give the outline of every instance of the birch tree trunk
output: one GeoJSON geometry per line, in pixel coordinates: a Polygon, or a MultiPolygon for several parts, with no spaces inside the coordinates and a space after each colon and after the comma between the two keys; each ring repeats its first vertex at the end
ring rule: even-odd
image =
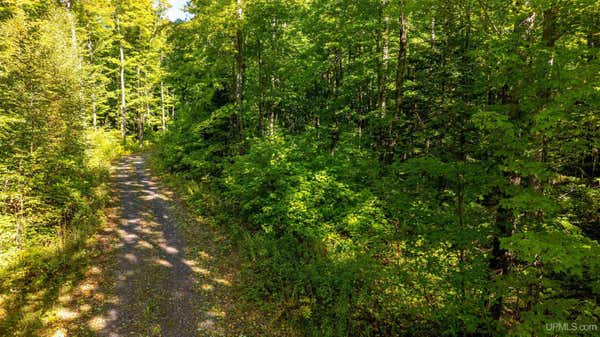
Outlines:
{"type": "Polygon", "coordinates": [[[381,117],[385,117],[387,108],[387,94],[386,85],[389,68],[389,15],[385,12],[388,4],[388,0],[383,0],[382,5],[382,9],[384,16],[384,27],[382,39],[382,74],[381,81],[380,85],[381,99],[380,111],[381,117]]]}
{"type": "Polygon", "coordinates": [[[164,83],[165,82],[161,81],[161,117],[162,131],[165,132],[166,130],[165,110],[165,102],[164,87],[164,83]]]}
{"type": "Polygon", "coordinates": [[[125,84],[125,62],[123,46],[121,40],[119,44],[120,60],[120,76],[121,98],[121,116],[122,118],[121,125],[122,138],[125,142],[126,132],[126,124],[127,120],[126,111],[126,107],[125,84]]]}
{"type": "Polygon", "coordinates": [[[141,73],[139,65],[136,70],[137,80],[137,96],[138,100],[137,109],[137,113],[138,135],[139,144],[143,144],[144,134],[144,108],[143,103],[141,99],[142,95],[141,73]]]}
{"type": "Polygon", "coordinates": [[[431,47],[433,48],[435,47],[436,39],[435,22],[435,17],[432,17],[431,22],[431,30],[430,39],[431,47]]]}

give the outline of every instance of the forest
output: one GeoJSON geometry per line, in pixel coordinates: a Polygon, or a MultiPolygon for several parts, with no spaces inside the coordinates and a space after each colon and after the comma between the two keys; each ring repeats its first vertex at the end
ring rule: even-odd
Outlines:
{"type": "MultiPolygon", "coordinates": [[[[529,336],[598,336],[600,316],[600,1],[591,0],[187,0],[185,19],[170,21],[166,13],[172,4],[167,0],[0,0],[0,336],[44,336],[43,326],[57,324],[49,313],[62,291],[42,291],[73,283],[103,252],[89,246],[102,229],[119,187],[114,163],[133,154],[149,157],[151,172],[173,188],[190,213],[207,220],[229,241],[218,249],[236,260],[235,301],[261,314],[245,317],[267,317],[271,325],[291,330],[224,330],[220,336],[529,336]]],[[[138,336],[214,336],[200,330],[168,330],[170,322],[143,324],[138,336]]],[[[104,331],[69,330],[49,336],[110,336],[104,331]]],[[[205,243],[186,236],[184,245],[196,253],[205,243]]],[[[121,201],[120,218],[127,222],[127,206],[121,201]]],[[[198,224],[195,230],[213,233],[198,224]]]]}

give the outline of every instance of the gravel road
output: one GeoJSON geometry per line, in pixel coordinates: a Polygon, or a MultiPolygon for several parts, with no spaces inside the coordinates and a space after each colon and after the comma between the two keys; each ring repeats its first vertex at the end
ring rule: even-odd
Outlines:
{"type": "Polygon", "coordinates": [[[206,314],[202,310],[201,295],[197,293],[195,276],[192,270],[193,265],[183,257],[184,243],[175,226],[176,221],[169,208],[169,197],[163,193],[155,181],[151,180],[151,175],[146,166],[146,157],[139,155],[122,158],[118,165],[116,174],[121,210],[121,222],[117,229],[119,240],[118,262],[115,278],[115,292],[117,299],[109,308],[107,324],[101,334],[109,337],[132,336],[149,336],[180,337],[205,335],[206,314]]]}

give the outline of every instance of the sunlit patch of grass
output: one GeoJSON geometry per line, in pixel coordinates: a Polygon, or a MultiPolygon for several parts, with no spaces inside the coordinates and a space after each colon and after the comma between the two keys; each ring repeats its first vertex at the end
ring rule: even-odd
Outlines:
{"type": "Polygon", "coordinates": [[[199,254],[200,258],[204,259],[202,260],[207,260],[209,261],[213,259],[213,257],[204,251],[200,251],[199,254]]]}
{"type": "Polygon", "coordinates": [[[110,131],[102,130],[101,129],[96,131],[92,130],[88,131],[86,135],[86,141],[88,145],[86,153],[87,161],[86,159],[87,165],[91,168],[97,168],[108,169],[111,162],[113,160],[124,154],[130,153],[133,149],[124,147],[120,138],[120,133],[114,130],[110,131]]]}
{"type": "Polygon", "coordinates": [[[166,260],[162,259],[154,259],[154,263],[161,266],[171,268],[174,266],[171,263],[166,260]]]}
{"type": "Polygon", "coordinates": [[[189,267],[193,267],[197,265],[196,261],[188,259],[182,259],[182,261],[185,265],[189,267]]]}
{"type": "Polygon", "coordinates": [[[211,291],[215,288],[213,287],[215,286],[205,283],[201,285],[201,289],[205,291],[211,291]]]}
{"type": "Polygon", "coordinates": [[[225,311],[224,311],[218,306],[213,306],[207,313],[208,316],[211,317],[220,318],[224,318],[226,315],[225,311]]]}
{"type": "Polygon", "coordinates": [[[92,266],[87,272],[86,270],[85,276],[89,276],[87,277],[94,275],[98,275],[102,273],[102,269],[100,267],[96,266],[92,266]]]}
{"type": "Polygon", "coordinates": [[[86,281],[78,286],[77,291],[82,295],[86,297],[87,297],[91,296],[98,287],[96,283],[93,281],[86,281]]]}
{"type": "Polygon", "coordinates": [[[107,325],[106,319],[101,315],[97,315],[99,316],[92,317],[88,322],[88,327],[92,330],[97,332],[100,331],[106,327],[107,325]]]}
{"type": "Polygon", "coordinates": [[[58,318],[64,321],[68,321],[73,320],[79,317],[79,313],[66,308],[59,308],[56,314],[58,318]]]}
{"type": "Polygon", "coordinates": [[[67,337],[67,333],[63,328],[59,328],[53,333],[52,333],[51,337],[67,337]]]}
{"type": "Polygon", "coordinates": [[[204,268],[196,267],[198,266],[195,266],[191,267],[191,269],[194,273],[199,274],[204,276],[208,276],[212,273],[210,271],[204,268]]]}
{"type": "Polygon", "coordinates": [[[227,286],[231,286],[231,282],[225,279],[221,278],[214,278],[213,281],[221,285],[227,286]]]}
{"type": "Polygon", "coordinates": [[[83,304],[79,306],[79,311],[83,313],[85,313],[89,312],[92,308],[93,307],[89,304],[83,304]]]}
{"type": "Polygon", "coordinates": [[[105,300],[106,296],[105,294],[101,293],[96,293],[92,295],[93,300],[94,300],[98,302],[103,302],[105,300]]]}
{"type": "Polygon", "coordinates": [[[66,304],[70,302],[72,299],[72,297],[70,293],[63,293],[65,294],[61,294],[58,298],[58,302],[62,304],[66,304]]]}

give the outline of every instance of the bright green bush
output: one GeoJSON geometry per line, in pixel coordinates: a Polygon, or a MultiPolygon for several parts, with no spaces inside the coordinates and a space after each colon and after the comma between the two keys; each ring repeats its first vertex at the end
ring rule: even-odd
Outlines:
{"type": "Polygon", "coordinates": [[[367,294],[373,287],[375,269],[383,270],[375,257],[385,245],[385,240],[389,227],[377,198],[366,189],[355,183],[345,183],[336,176],[335,171],[347,161],[343,154],[332,160],[327,153],[321,154],[318,147],[309,147],[302,137],[274,137],[253,142],[248,153],[237,157],[233,163],[225,167],[223,178],[228,204],[235,205],[246,229],[253,234],[244,247],[252,264],[251,277],[254,282],[252,291],[263,296],[273,296],[287,304],[292,319],[309,322],[314,334],[326,336],[343,335],[355,328],[358,316],[363,314],[355,310],[368,298],[367,294]]]}

